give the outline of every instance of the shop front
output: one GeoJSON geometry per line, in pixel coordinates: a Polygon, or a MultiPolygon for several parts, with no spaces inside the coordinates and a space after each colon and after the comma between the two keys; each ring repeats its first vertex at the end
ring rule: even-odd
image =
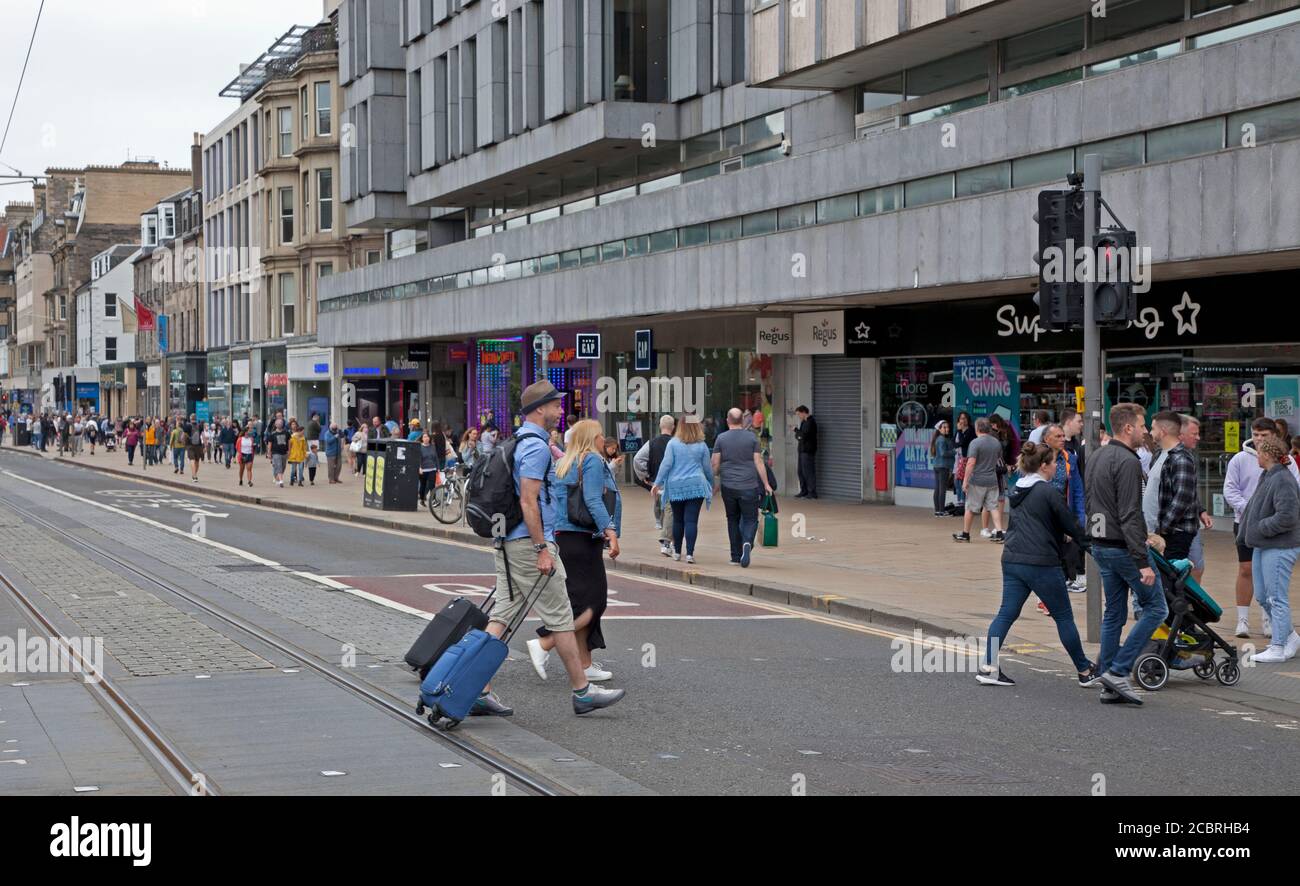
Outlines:
{"type": "Polygon", "coordinates": [[[224,417],[230,415],[230,353],[224,350],[209,352],[207,356],[206,398],[210,415],[224,417]]]}
{"type": "Polygon", "coordinates": [[[162,388],[162,369],[160,364],[155,362],[146,365],[146,380],[143,410],[145,416],[159,416],[163,414],[162,388]]]}
{"type": "MultiPolygon", "coordinates": [[[[1045,410],[1058,420],[1065,409],[1077,409],[1082,397],[1081,331],[1043,331],[1031,295],[896,307],[857,309],[846,311],[846,355],[879,359],[879,445],[894,450],[895,501],[901,504],[929,505],[933,479],[929,448],[936,423],[965,411],[975,418],[1002,415],[1022,439],[1027,435],[1033,411],[1045,410]]],[[[1102,330],[1106,359],[1104,408],[1122,400],[1142,405],[1150,417],[1163,409],[1193,415],[1203,422],[1199,452],[1202,505],[1217,517],[1232,517],[1221,495],[1227,462],[1249,436],[1249,423],[1261,415],[1285,420],[1293,432],[1300,426],[1300,352],[1288,323],[1264,323],[1264,314],[1241,302],[1244,294],[1259,298],[1296,291],[1300,273],[1286,272],[1161,282],[1139,297],[1139,319],[1125,328],[1102,330]]]]}
{"type": "Polygon", "coordinates": [[[249,352],[230,352],[230,385],[229,389],[230,407],[230,414],[242,420],[246,416],[254,415],[252,408],[250,379],[251,377],[249,352]]]}
{"type": "Polygon", "coordinates": [[[257,377],[261,384],[261,388],[255,388],[253,393],[254,407],[265,421],[271,419],[279,412],[285,412],[288,418],[288,383],[287,352],[285,346],[273,346],[257,349],[256,353],[260,371],[257,377]]]}
{"type": "Polygon", "coordinates": [[[305,424],[313,413],[319,415],[323,425],[327,424],[331,417],[332,391],[333,353],[331,349],[312,348],[291,350],[287,353],[290,414],[305,424]]]}

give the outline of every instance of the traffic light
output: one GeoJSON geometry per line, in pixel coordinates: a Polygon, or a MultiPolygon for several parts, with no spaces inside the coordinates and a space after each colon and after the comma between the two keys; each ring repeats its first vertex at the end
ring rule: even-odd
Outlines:
{"type": "Polygon", "coordinates": [[[1133,274],[1131,263],[1136,258],[1136,235],[1134,231],[1120,229],[1099,234],[1094,242],[1097,276],[1095,292],[1095,321],[1101,326],[1123,326],[1137,319],[1137,303],[1133,283],[1133,274]]]}
{"type": "Polygon", "coordinates": [[[1084,318],[1083,281],[1074,279],[1075,249],[1084,244],[1084,193],[1079,187],[1071,190],[1040,191],[1034,220],[1038,226],[1038,250],[1033,257],[1039,268],[1039,289],[1033,300],[1039,308],[1042,325],[1050,330],[1082,325],[1084,318]]]}

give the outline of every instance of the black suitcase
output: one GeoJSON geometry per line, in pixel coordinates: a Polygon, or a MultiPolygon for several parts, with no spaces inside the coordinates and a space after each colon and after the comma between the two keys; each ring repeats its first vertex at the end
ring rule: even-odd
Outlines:
{"type": "Polygon", "coordinates": [[[448,649],[455,645],[471,630],[484,630],[487,626],[494,592],[485,601],[482,609],[466,598],[456,598],[436,614],[405,656],[406,663],[423,678],[448,649]]]}

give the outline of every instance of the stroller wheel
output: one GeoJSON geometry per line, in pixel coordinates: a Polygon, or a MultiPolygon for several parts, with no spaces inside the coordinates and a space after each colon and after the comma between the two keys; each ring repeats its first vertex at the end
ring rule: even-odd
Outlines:
{"type": "Polygon", "coordinates": [[[1236,661],[1229,659],[1220,663],[1216,671],[1215,675],[1217,679],[1222,685],[1229,686],[1237,684],[1240,678],[1240,668],[1236,661]]]}
{"type": "Polygon", "coordinates": [[[1169,670],[1167,663],[1157,654],[1149,653],[1141,656],[1135,664],[1133,673],[1136,680],[1141,687],[1148,691],[1157,691],[1164,687],[1168,680],[1169,670]]]}
{"type": "Polygon", "coordinates": [[[1193,667],[1193,673],[1200,679],[1207,680],[1214,676],[1216,669],[1216,664],[1211,658],[1193,667]]]}

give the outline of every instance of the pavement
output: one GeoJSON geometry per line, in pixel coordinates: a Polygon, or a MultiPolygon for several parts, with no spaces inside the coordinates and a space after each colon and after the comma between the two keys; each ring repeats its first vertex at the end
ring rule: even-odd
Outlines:
{"type": "MultiPolygon", "coordinates": [[[[889,628],[946,636],[983,635],[1001,601],[1000,546],[977,537],[968,545],[955,544],[950,535],[961,528],[959,519],[936,518],[926,509],[795,499],[780,495],[781,537],[777,549],[756,548],[749,570],[730,564],[725,518],[720,501],[702,515],[694,566],[660,555],[649,494],[636,486],[624,487],[624,511],[618,572],[664,579],[826,613],[889,628]]],[[[270,482],[270,459],[258,458],[255,492],[237,485],[236,469],[204,463],[197,484],[173,473],[171,465],[127,468],[125,454],[99,451],[66,459],[84,467],[251,504],[486,545],[466,527],[440,525],[424,510],[405,514],[364,508],[360,478],[345,470],[341,485],[325,485],[323,467],[316,486],[279,488],[270,482]]],[[[1225,623],[1235,610],[1236,555],[1230,532],[1209,532],[1205,539],[1207,570],[1202,583],[1225,610],[1225,623]]],[[[1010,646],[1026,651],[1060,650],[1053,620],[1038,612],[1032,600],[1012,630],[1010,646]]],[[[1086,594],[1071,594],[1075,617],[1086,642],[1086,594]]],[[[1252,643],[1266,645],[1266,638],[1258,631],[1260,614],[1257,605],[1252,610],[1252,643]]]]}
{"type": "MultiPolygon", "coordinates": [[[[1100,705],[1052,650],[1009,655],[1006,668],[1019,683],[1009,690],[978,686],[960,657],[933,670],[904,631],[622,570],[611,574],[611,605],[602,622],[607,647],[595,654],[629,696],[618,706],[587,717],[572,716],[565,679],[554,661],[547,682],[538,680],[523,649],[526,626],[493,683],[516,713],[510,720],[468,721],[458,732],[582,793],[1031,795],[1093,793],[1101,775],[1110,794],[1265,795],[1300,779],[1300,680],[1254,669],[1231,689],[1178,673],[1140,709],[1100,705]],[[1185,738],[1214,750],[1215,764],[1186,779],[1185,738]]],[[[423,625],[417,613],[435,611],[452,595],[482,596],[490,582],[490,553],[480,545],[342,520],[305,518],[293,498],[288,509],[237,503],[184,488],[84,469],[90,458],[53,460],[2,452],[0,456],[0,497],[132,562],[172,587],[181,587],[325,660],[337,660],[342,648],[356,649],[355,675],[400,700],[414,700],[417,680],[400,658],[423,625]],[[191,530],[196,516],[207,520],[201,539],[191,530]]],[[[161,673],[131,654],[144,638],[128,629],[104,627],[106,655],[122,651],[125,688],[228,793],[392,790],[392,774],[404,766],[416,791],[441,783],[443,758],[437,748],[394,743],[382,723],[361,723],[361,712],[305,680],[271,650],[210,623],[258,658],[230,671],[231,650],[210,643],[185,673],[161,673]],[[349,771],[345,781],[320,778],[325,768],[349,771]],[[303,761],[284,751],[304,740],[303,761]],[[194,667],[211,677],[195,684],[194,667]]],[[[50,713],[0,725],[0,744],[14,738],[31,764],[44,770],[0,765],[0,789],[48,790],[49,785],[83,785],[93,773],[64,773],[36,740],[43,730],[67,742],[50,713]]],[[[137,765],[92,775],[104,791],[132,792],[150,787],[137,765]]],[[[22,688],[27,706],[52,712],[68,690],[48,680],[22,688]]],[[[55,577],[91,570],[60,543],[44,559],[55,577]]],[[[74,750],[88,757],[111,739],[88,720],[74,750]]],[[[159,623],[157,647],[165,661],[167,638],[196,632],[196,626],[159,623]]],[[[11,524],[16,559],[43,544],[11,524]]],[[[950,557],[996,553],[992,546],[960,548],[944,538],[950,557]]],[[[38,570],[32,579],[53,606],[63,586],[45,582],[38,570]]],[[[485,783],[465,766],[466,790],[483,792],[485,783]]],[[[307,489],[290,491],[307,498],[327,489],[307,489]]],[[[775,570],[775,555],[754,567],[775,570]]],[[[83,604],[63,599],[65,615],[83,604]]],[[[717,546],[700,550],[707,566],[717,546]]],[[[169,601],[205,625],[207,618],[169,601]]]]}

